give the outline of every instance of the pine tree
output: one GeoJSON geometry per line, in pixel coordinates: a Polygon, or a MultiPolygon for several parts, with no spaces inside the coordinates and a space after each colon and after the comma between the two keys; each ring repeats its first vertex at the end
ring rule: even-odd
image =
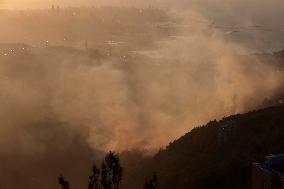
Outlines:
{"type": "Polygon", "coordinates": [[[99,167],[98,169],[96,165],[93,165],[92,170],[92,174],[89,176],[89,180],[88,189],[99,189],[99,182],[100,172],[99,167]]]}
{"type": "Polygon", "coordinates": [[[118,189],[120,186],[122,178],[122,168],[120,164],[118,154],[114,154],[116,153],[110,151],[105,158],[102,164],[101,177],[101,184],[103,188],[104,189],[118,189]]]}
{"type": "Polygon", "coordinates": [[[158,184],[157,177],[155,173],[152,178],[150,180],[146,179],[143,189],[156,189],[156,188],[158,184]]]}
{"type": "Polygon", "coordinates": [[[58,181],[61,186],[61,189],[69,189],[70,187],[69,182],[66,180],[65,179],[63,175],[61,173],[59,177],[58,176],[58,181]]]}

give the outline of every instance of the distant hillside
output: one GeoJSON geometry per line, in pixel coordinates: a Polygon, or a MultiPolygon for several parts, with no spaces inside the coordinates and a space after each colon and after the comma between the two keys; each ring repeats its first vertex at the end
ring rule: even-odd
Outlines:
{"type": "MultiPolygon", "coordinates": [[[[157,173],[159,180],[159,188],[164,189],[203,189],[207,188],[230,189],[250,188],[251,162],[262,162],[265,155],[273,153],[284,153],[284,105],[250,112],[245,114],[232,116],[225,118],[220,121],[210,121],[207,125],[196,128],[171,144],[161,151],[151,159],[146,160],[142,163],[141,158],[136,166],[137,170],[130,172],[126,172],[127,177],[124,181],[124,188],[131,188],[131,186],[139,186],[143,184],[143,175],[151,175],[153,171],[157,173]]],[[[128,153],[128,160],[130,158],[128,153]]]]}

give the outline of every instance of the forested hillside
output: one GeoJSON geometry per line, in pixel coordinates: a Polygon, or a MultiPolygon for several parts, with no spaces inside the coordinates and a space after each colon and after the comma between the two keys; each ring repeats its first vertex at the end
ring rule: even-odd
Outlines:
{"type": "Polygon", "coordinates": [[[130,188],[134,185],[138,186],[143,184],[143,175],[149,175],[153,172],[157,173],[159,180],[159,188],[168,189],[183,189],[187,188],[196,189],[210,188],[227,189],[241,188],[243,189],[250,188],[251,162],[260,162],[264,160],[264,156],[273,153],[283,153],[284,147],[284,105],[276,106],[240,115],[236,115],[224,118],[219,121],[212,121],[204,126],[198,127],[172,143],[153,157],[153,159],[144,160],[144,166],[141,166],[141,160],[135,171],[127,173],[127,177],[124,183],[124,188],[130,188]]]}

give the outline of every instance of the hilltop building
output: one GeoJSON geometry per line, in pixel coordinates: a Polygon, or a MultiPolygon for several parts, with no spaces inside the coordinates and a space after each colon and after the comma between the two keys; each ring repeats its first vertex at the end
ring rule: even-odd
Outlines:
{"type": "Polygon", "coordinates": [[[272,155],[266,156],[265,161],[264,163],[253,163],[252,166],[252,189],[284,189],[284,154],[280,154],[282,155],[272,155]]]}

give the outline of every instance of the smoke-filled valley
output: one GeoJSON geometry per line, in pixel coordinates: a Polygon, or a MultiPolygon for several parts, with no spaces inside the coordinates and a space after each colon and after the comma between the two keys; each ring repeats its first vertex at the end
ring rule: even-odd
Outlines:
{"type": "MultiPolygon", "coordinates": [[[[283,34],[273,21],[257,27],[258,24],[265,21],[262,17],[244,20],[240,17],[224,18],[227,14],[215,16],[216,20],[211,19],[211,9],[206,13],[197,5],[187,9],[170,9],[157,6],[141,7],[118,7],[112,6],[92,7],[57,7],[56,5],[46,9],[18,10],[0,10],[0,98],[1,105],[0,114],[0,160],[0,188],[14,188],[22,186],[26,188],[53,188],[57,185],[56,176],[64,171],[70,179],[74,180],[74,187],[79,188],[85,187],[90,165],[101,157],[108,149],[120,152],[138,150],[147,155],[152,155],[192,129],[209,121],[234,114],[243,113],[256,109],[283,104],[284,90],[284,54],[282,50],[283,45],[277,37],[283,34]],[[276,28],[277,32],[263,33],[265,27],[276,28]],[[277,42],[274,46],[266,43],[268,38],[277,42]]],[[[280,10],[271,20],[280,15],[280,10]]],[[[255,15],[261,14],[255,10],[255,15]]]]}

